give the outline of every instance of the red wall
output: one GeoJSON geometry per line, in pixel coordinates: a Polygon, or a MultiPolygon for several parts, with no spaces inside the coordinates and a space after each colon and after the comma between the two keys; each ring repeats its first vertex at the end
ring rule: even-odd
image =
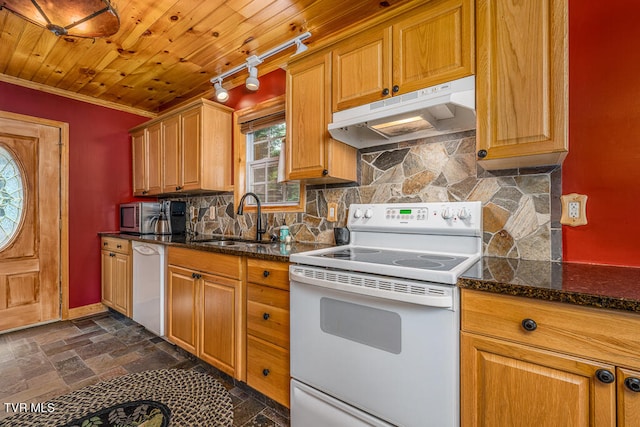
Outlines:
{"type": "Polygon", "coordinates": [[[149,119],[138,116],[18,86],[0,82],[0,110],[69,123],[69,308],[100,302],[100,260],[98,232],[116,230],[118,218],[116,210],[117,204],[131,199],[132,189],[131,152],[128,134],[128,129],[149,119]]]}
{"type": "MultiPolygon", "coordinates": [[[[128,129],[148,120],[148,118],[118,111],[6,83],[0,82],[0,110],[69,123],[69,307],[73,308],[99,302],[101,289],[99,241],[98,232],[118,230],[118,213],[116,209],[119,203],[135,200],[132,196],[132,161],[128,129]]],[[[259,92],[249,92],[243,85],[230,90],[230,100],[225,104],[235,109],[244,108],[285,93],[285,71],[278,69],[260,78],[261,86],[259,92]]]]}
{"type": "Polygon", "coordinates": [[[637,218],[640,210],[640,76],[640,26],[638,21],[640,5],[636,0],[612,0],[604,2],[570,1],[569,22],[569,88],[570,92],[569,107],[570,132],[569,153],[563,165],[562,178],[563,194],[574,193],[586,194],[588,198],[586,206],[588,224],[580,227],[563,226],[563,251],[564,261],[615,265],[640,266],[640,222],[637,218]]]}

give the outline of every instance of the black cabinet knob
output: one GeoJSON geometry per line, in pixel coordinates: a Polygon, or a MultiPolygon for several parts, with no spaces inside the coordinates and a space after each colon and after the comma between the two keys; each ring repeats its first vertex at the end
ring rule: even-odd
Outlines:
{"type": "Polygon", "coordinates": [[[393,93],[395,93],[399,92],[399,87],[398,85],[394,85],[392,89],[393,93]]]}
{"type": "Polygon", "coordinates": [[[596,378],[603,383],[607,384],[612,383],[615,381],[615,377],[611,371],[604,369],[600,369],[596,371],[596,378]]]}
{"type": "Polygon", "coordinates": [[[633,377],[629,377],[625,379],[624,383],[627,388],[628,389],[633,392],[640,392],[640,379],[633,377]]]}
{"type": "Polygon", "coordinates": [[[121,249],[122,247],[121,243],[120,245],[119,243],[117,246],[118,249],[121,249]]]}
{"type": "Polygon", "coordinates": [[[145,191],[142,191],[143,196],[144,195],[148,194],[148,191],[144,190],[145,191]]]}
{"type": "Polygon", "coordinates": [[[533,331],[537,329],[537,324],[533,319],[527,318],[521,321],[521,323],[523,328],[527,331],[533,331]]]}
{"type": "Polygon", "coordinates": [[[384,88],[382,91],[382,95],[384,96],[388,96],[389,94],[389,90],[388,88],[384,88]]]}
{"type": "Polygon", "coordinates": [[[270,314],[265,312],[264,314],[263,312],[263,316],[262,316],[264,320],[268,320],[270,318],[270,314]]]}
{"type": "Polygon", "coordinates": [[[263,273],[263,277],[265,277],[265,278],[269,276],[270,274],[271,273],[267,270],[264,270],[263,273]]]}
{"type": "Polygon", "coordinates": [[[265,377],[269,375],[270,372],[269,369],[264,368],[262,372],[263,376],[265,376],[265,377]]]}
{"type": "Polygon", "coordinates": [[[482,149],[477,152],[477,157],[481,159],[485,158],[488,154],[487,150],[482,149]]]}
{"type": "Polygon", "coordinates": [[[330,172],[326,169],[325,168],[322,172],[323,177],[324,176],[327,176],[329,173],[330,172]]]}

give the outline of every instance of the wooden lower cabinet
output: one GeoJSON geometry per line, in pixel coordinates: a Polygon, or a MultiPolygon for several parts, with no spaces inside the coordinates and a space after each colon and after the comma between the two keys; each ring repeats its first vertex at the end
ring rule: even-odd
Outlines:
{"type": "Polygon", "coordinates": [[[461,426],[633,426],[640,425],[640,334],[640,316],[622,311],[607,310],[464,289],[462,293],[461,374],[461,426]]]}
{"type": "Polygon", "coordinates": [[[244,289],[243,282],[239,279],[242,269],[242,257],[180,248],[169,248],[167,283],[167,338],[172,342],[233,377],[242,379],[244,372],[244,289]]]}
{"type": "Polygon", "coordinates": [[[284,406],[289,407],[289,383],[290,379],[289,362],[289,296],[288,263],[254,259],[248,258],[247,263],[247,316],[246,333],[247,359],[246,380],[248,385],[264,394],[284,406]]]}
{"type": "Polygon", "coordinates": [[[101,242],[101,300],[103,304],[129,317],[132,317],[132,264],[131,245],[129,241],[124,239],[102,237],[101,242]]]}
{"type": "Polygon", "coordinates": [[[462,333],[461,346],[463,361],[461,391],[462,425],[467,426],[609,426],[615,425],[615,387],[596,380],[596,370],[601,369],[613,370],[612,366],[524,346],[491,338],[462,333]]]}

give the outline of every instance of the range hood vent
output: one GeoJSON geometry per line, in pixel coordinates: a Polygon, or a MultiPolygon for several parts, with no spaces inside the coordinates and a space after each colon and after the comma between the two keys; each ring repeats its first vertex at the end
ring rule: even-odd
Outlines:
{"type": "Polygon", "coordinates": [[[363,148],[468,130],[476,129],[475,100],[475,76],[469,76],[464,78],[357,107],[334,113],[333,120],[328,129],[333,138],[358,148],[363,148]]]}

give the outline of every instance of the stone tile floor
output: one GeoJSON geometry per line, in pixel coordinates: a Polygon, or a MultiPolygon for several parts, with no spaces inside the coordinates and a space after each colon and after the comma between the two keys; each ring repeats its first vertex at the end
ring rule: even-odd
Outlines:
{"type": "Polygon", "coordinates": [[[5,403],[38,403],[100,381],[139,371],[168,368],[191,369],[210,374],[220,380],[230,392],[234,405],[234,426],[271,427],[288,427],[288,410],[225,374],[149,332],[135,322],[115,312],[110,312],[77,320],[58,322],[0,335],[0,420],[10,415],[5,408],[5,403]]]}

